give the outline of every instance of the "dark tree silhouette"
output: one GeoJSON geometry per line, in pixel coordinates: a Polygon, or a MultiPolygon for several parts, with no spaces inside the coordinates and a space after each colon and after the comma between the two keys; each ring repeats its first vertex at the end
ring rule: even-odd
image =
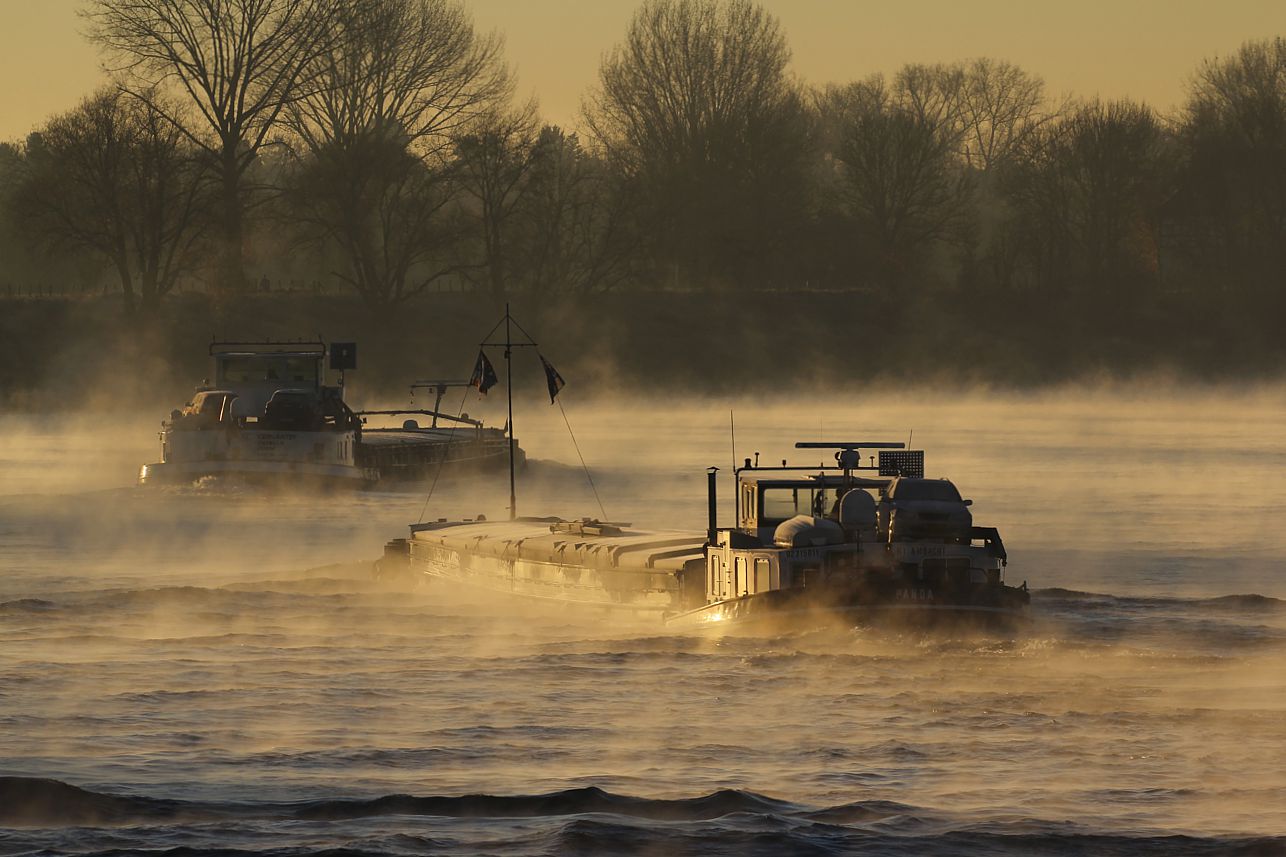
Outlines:
{"type": "Polygon", "coordinates": [[[201,216],[203,188],[207,187],[193,152],[178,130],[150,106],[158,101],[153,93],[146,103],[111,87],[86,100],[79,108],[55,118],[31,137],[26,154],[26,167],[13,201],[20,222],[34,235],[53,244],[92,250],[108,261],[117,273],[127,309],[151,309],[173,288],[180,274],[191,271],[197,260],[196,247],[207,221],[201,216]]]}
{"type": "Polygon", "coordinates": [[[789,238],[791,220],[802,207],[802,176],[806,164],[804,112],[801,98],[785,72],[790,54],[778,22],[757,5],[741,0],[648,0],[636,13],[623,42],[607,55],[600,68],[598,85],[587,101],[585,119],[615,167],[632,181],[643,209],[644,225],[662,267],[674,266],[698,285],[727,279],[764,278],[766,257],[789,238]]]}
{"type": "Polygon", "coordinates": [[[959,221],[966,197],[967,177],[954,155],[957,140],[952,121],[943,118],[941,113],[924,109],[922,100],[896,100],[878,75],[865,82],[828,90],[820,99],[820,110],[836,126],[834,156],[838,197],[844,212],[851,218],[859,240],[869,248],[863,259],[869,278],[885,289],[899,289],[912,273],[920,269],[933,242],[950,238],[959,221]]]}
{"type": "Polygon", "coordinates": [[[963,65],[959,97],[960,154],[971,168],[985,172],[993,169],[1057,112],[1047,110],[1043,80],[1007,62],[981,58],[963,65]]]}
{"type": "Polygon", "coordinates": [[[1121,286],[1155,279],[1159,269],[1158,224],[1173,182],[1173,148],[1161,123],[1148,107],[1128,101],[1105,103],[1095,101],[1078,107],[1034,133],[1013,161],[1002,184],[1016,214],[1012,227],[1016,231],[1034,284],[1064,292],[1075,288],[1094,300],[1111,294],[1121,298],[1121,286]]]}
{"type": "Polygon", "coordinates": [[[1007,62],[980,58],[971,61],[946,64],[905,66],[894,77],[890,90],[891,100],[926,126],[934,128],[944,139],[950,140],[962,161],[972,169],[985,172],[990,170],[1030,133],[1050,117],[1046,107],[1042,80],[1007,62]]]}
{"type": "Polygon", "coordinates": [[[1223,290],[1231,279],[1244,280],[1253,292],[1272,293],[1281,290],[1282,272],[1286,267],[1286,39],[1279,37],[1272,40],[1246,43],[1236,54],[1224,59],[1205,62],[1199,69],[1183,114],[1180,135],[1187,160],[1175,209],[1182,220],[1184,236],[1179,248],[1203,275],[1223,290]]]}
{"type": "Polygon", "coordinates": [[[528,287],[538,292],[590,292],[610,290],[631,277],[638,240],[632,201],[621,178],[603,162],[582,147],[577,136],[548,125],[541,130],[521,215],[525,241],[528,287]]]}
{"type": "Polygon", "coordinates": [[[963,123],[965,76],[962,64],[910,64],[899,70],[892,80],[888,95],[890,102],[896,104],[900,110],[914,117],[920,125],[933,129],[944,141],[959,147],[964,137],[963,123]]]}
{"type": "Polygon", "coordinates": [[[345,9],[332,20],[329,48],[314,59],[317,87],[291,104],[288,120],[299,144],[300,161],[292,184],[296,210],[319,236],[338,243],[348,267],[339,273],[372,307],[394,304],[420,293],[436,281],[464,267],[450,250],[463,239],[461,218],[452,215],[459,185],[452,144],[510,93],[510,83],[500,59],[501,40],[476,33],[463,6],[450,0],[366,0],[345,9]]]}
{"type": "Polygon", "coordinates": [[[482,268],[489,291],[497,301],[503,301],[508,292],[510,276],[509,265],[515,254],[516,242],[508,229],[529,187],[529,177],[537,155],[537,122],[534,104],[529,104],[512,111],[497,109],[486,115],[467,132],[456,139],[455,147],[460,183],[476,212],[477,233],[481,236],[482,268]]]}
{"type": "Polygon", "coordinates": [[[219,257],[219,286],[232,290],[244,288],[244,215],[254,189],[247,183],[247,174],[286,106],[316,90],[314,57],[328,49],[329,23],[341,5],[333,0],[93,0],[85,13],[92,38],[107,50],[133,82],[129,88],[184,132],[191,142],[205,151],[220,179],[222,239],[219,257]],[[151,92],[178,92],[183,96],[182,109],[175,109],[173,102],[152,98],[151,92]]]}
{"type": "Polygon", "coordinates": [[[990,285],[1011,288],[1017,263],[1012,230],[1005,229],[1006,220],[1012,215],[998,187],[999,176],[1004,166],[1044,124],[1056,116],[1064,107],[1051,109],[1045,98],[1041,79],[1007,62],[979,58],[960,66],[957,154],[972,173],[972,184],[965,243],[961,257],[962,277],[966,279],[984,270],[990,272],[990,285]]]}

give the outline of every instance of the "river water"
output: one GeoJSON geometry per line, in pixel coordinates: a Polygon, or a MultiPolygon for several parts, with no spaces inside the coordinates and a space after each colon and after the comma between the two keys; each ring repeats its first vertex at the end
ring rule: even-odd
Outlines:
{"type": "MultiPolygon", "coordinates": [[[[870,395],[824,408],[792,401],[578,403],[566,391],[566,408],[608,517],[661,527],[704,528],[705,467],[732,465],[729,411],[735,414],[736,456],[810,463],[790,448],[794,440],[904,440],[926,449],[929,475],[949,475],[971,499],[976,522],[1000,527],[1010,553],[1009,580],[1033,588],[1031,628],[1003,637],[804,627],[778,636],[694,636],[615,616],[536,610],[438,587],[382,588],[367,572],[383,543],[420,518],[505,514],[506,479],[444,479],[434,489],[333,496],[284,495],[207,485],[151,491],[131,487],[138,464],[155,456],[155,420],[0,417],[0,423],[0,853],[175,853],[638,854],[1286,854],[1286,396],[1280,390],[1176,392],[1138,397],[1123,390],[1019,396],[870,395]]],[[[523,403],[518,436],[535,462],[518,480],[522,514],[600,514],[558,411],[523,403]]]]}

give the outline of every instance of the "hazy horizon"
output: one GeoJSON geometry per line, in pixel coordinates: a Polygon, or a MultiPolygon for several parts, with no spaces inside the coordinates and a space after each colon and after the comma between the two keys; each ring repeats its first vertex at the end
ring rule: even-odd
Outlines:
{"type": "MultiPolygon", "coordinates": [[[[937,0],[921,3],[917,10],[865,2],[836,3],[825,0],[765,0],[760,4],[780,19],[794,53],[793,73],[811,84],[857,80],[876,72],[892,73],[908,62],[947,62],[981,56],[1007,60],[1045,79],[1049,95],[1129,97],[1166,111],[1182,102],[1187,81],[1201,60],[1230,54],[1246,41],[1279,35],[1283,24],[1279,2],[1244,0],[1215,5],[1188,0],[1136,0],[1127,4],[1096,0],[1054,9],[999,0],[984,0],[966,5],[937,0]]],[[[517,72],[519,96],[535,95],[545,122],[577,128],[581,98],[596,79],[600,57],[621,39],[639,0],[563,0],[557,3],[516,0],[468,0],[478,28],[502,32],[506,41],[505,58],[517,72]]],[[[10,88],[0,119],[0,140],[21,139],[51,115],[71,108],[105,79],[97,50],[84,39],[76,11],[85,0],[44,0],[40,4],[8,0],[0,4],[0,75],[24,85],[10,88]]]]}

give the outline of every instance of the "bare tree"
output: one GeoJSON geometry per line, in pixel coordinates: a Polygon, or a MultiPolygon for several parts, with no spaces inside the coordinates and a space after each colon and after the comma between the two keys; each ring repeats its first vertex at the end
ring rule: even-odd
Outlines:
{"type": "Polygon", "coordinates": [[[987,172],[1028,134],[1049,118],[1041,79],[1007,62],[980,58],[968,62],[928,65],[909,65],[902,68],[893,79],[889,96],[899,107],[952,143],[960,158],[972,169],[987,172]]]}
{"type": "Polygon", "coordinates": [[[175,127],[149,105],[112,87],[99,92],[73,111],[53,119],[33,137],[26,153],[26,172],[17,192],[15,204],[27,229],[54,244],[88,249],[104,257],[116,269],[127,308],[152,309],[174,286],[180,274],[192,270],[205,223],[200,214],[204,182],[193,152],[175,127]]]}
{"type": "Polygon", "coordinates": [[[1018,234],[1032,279],[1044,288],[1064,291],[1074,288],[1089,294],[1116,294],[1120,285],[1155,278],[1159,265],[1158,220],[1171,191],[1173,151],[1164,128],[1150,108],[1128,101],[1104,103],[1095,101],[1080,106],[1030,137],[1006,169],[1004,189],[1016,215],[1010,228],[1018,234]]]}
{"type": "Polygon", "coordinates": [[[931,65],[911,64],[903,67],[894,77],[889,94],[890,100],[902,110],[914,117],[920,125],[932,129],[943,140],[957,147],[964,134],[964,94],[966,79],[962,64],[956,63],[931,65]]]}
{"type": "Polygon", "coordinates": [[[615,167],[635,183],[661,264],[672,263],[695,279],[762,276],[766,252],[778,246],[787,232],[786,221],[799,210],[805,160],[802,99],[785,72],[790,54],[778,21],[755,4],[741,0],[649,0],[638,9],[623,42],[604,57],[597,87],[586,102],[586,122],[615,167]]]}
{"type": "Polygon", "coordinates": [[[956,154],[971,174],[971,202],[961,260],[968,279],[976,271],[990,271],[992,285],[1012,286],[1017,260],[1013,230],[1006,228],[1007,222],[1014,216],[998,186],[1003,166],[1016,154],[1021,153],[1032,136],[1064,108],[1049,108],[1043,93],[1043,81],[1008,62],[980,58],[953,66],[959,71],[956,154]]]}
{"type": "Polygon", "coordinates": [[[966,197],[967,178],[954,156],[956,138],[948,123],[939,122],[914,105],[904,106],[878,75],[863,82],[829,90],[821,96],[821,111],[839,126],[833,156],[838,182],[838,195],[847,214],[853,219],[859,240],[870,246],[866,261],[872,275],[886,288],[895,288],[924,260],[926,250],[935,242],[949,238],[958,223],[966,197]]]}
{"type": "Polygon", "coordinates": [[[476,221],[482,241],[482,265],[490,291],[495,299],[502,301],[507,292],[509,276],[508,264],[515,248],[507,229],[530,186],[528,181],[537,153],[537,121],[534,103],[529,103],[515,110],[495,110],[484,117],[467,133],[460,136],[455,143],[461,186],[477,209],[476,221]]]}
{"type": "Polygon", "coordinates": [[[368,0],[345,7],[331,22],[333,34],[325,40],[329,47],[314,59],[316,87],[289,106],[289,125],[302,146],[294,186],[298,210],[318,234],[340,245],[349,267],[341,274],[372,307],[402,302],[463,267],[448,251],[461,238],[459,218],[451,217],[459,178],[453,162],[453,142],[510,93],[511,85],[500,57],[502,44],[496,36],[477,34],[464,7],[453,0],[368,0]]]}
{"type": "Polygon", "coordinates": [[[631,263],[637,249],[638,231],[632,218],[633,207],[627,184],[600,159],[584,149],[575,134],[568,134],[556,127],[547,126],[541,130],[522,211],[529,287],[538,292],[581,292],[606,291],[619,285],[634,273],[631,263]]]}
{"type": "Polygon", "coordinates": [[[959,122],[961,133],[960,154],[971,168],[989,172],[998,162],[1006,157],[1053,114],[1046,109],[1042,80],[1007,62],[980,58],[964,67],[961,74],[959,122]]]}
{"type": "Polygon", "coordinates": [[[1230,271],[1268,293],[1281,292],[1281,272],[1286,266],[1286,38],[1245,43],[1233,56],[1203,63],[1195,76],[1180,128],[1186,163],[1177,208],[1187,235],[1182,250],[1197,267],[1217,272],[1218,280],[1228,280],[1230,271]]]}
{"type": "Polygon", "coordinates": [[[252,188],[247,186],[246,175],[286,106],[316,90],[314,57],[328,49],[329,23],[341,5],[331,0],[91,0],[86,16],[92,38],[104,47],[134,82],[129,89],[146,100],[206,153],[220,178],[222,237],[219,280],[225,290],[244,287],[244,216],[252,188]],[[178,109],[149,95],[159,86],[185,95],[185,109],[178,109]]]}

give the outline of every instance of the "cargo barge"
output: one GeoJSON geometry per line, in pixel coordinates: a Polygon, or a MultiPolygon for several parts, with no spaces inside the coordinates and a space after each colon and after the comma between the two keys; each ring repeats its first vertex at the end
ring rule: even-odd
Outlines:
{"type": "Polygon", "coordinates": [[[996,528],[974,526],[969,505],[949,480],[924,478],[923,452],[898,443],[796,443],[796,447],[835,450],[833,466],[761,466],[748,460],[736,470],[735,527],[717,526],[716,467],[708,473],[708,517],[706,533],[641,530],[625,524],[584,519],[518,518],[507,521],[440,521],[411,525],[409,537],[387,543],[377,574],[458,584],[519,597],[647,614],[673,626],[721,626],[726,623],[793,622],[805,617],[858,621],[891,619],[926,624],[961,621],[986,625],[1007,624],[1024,616],[1029,600],[1026,587],[1005,584],[1007,554],[996,528]],[[878,451],[863,464],[863,450],[878,451]]]}
{"type": "Polygon", "coordinates": [[[190,483],[210,477],[291,486],[366,487],[393,482],[434,478],[443,468],[478,470],[505,467],[512,442],[519,467],[525,458],[506,430],[490,428],[466,416],[439,412],[443,389],[469,382],[428,382],[418,385],[435,387],[438,393],[434,409],[353,411],[344,400],[344,373],[355,367],[356,350],[353,343],[295,342],[213,342],[209,348],[213,372],[183,408],[172,411],[160,430],[161,461],[142,466],[138,483],[145,485],[190,483]],[[401,424],[388,427],[371,426],[367,421],[401,418],[401,424]]]}

